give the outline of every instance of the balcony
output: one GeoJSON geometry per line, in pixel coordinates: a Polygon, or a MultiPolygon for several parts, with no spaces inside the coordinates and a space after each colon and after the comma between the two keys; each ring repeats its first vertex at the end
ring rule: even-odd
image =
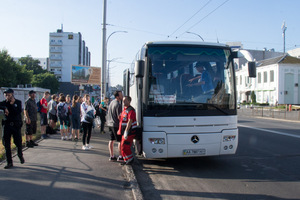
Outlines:
{"type": "Polygon", "coordinates": [[[62,63],[60,62],[52,62],[51,64],[50,62],[50,67],[62,67],[62,63]]]}
{"type": "Polygon", "coordinates": [[[62,49],[50,49],[50,53],[62,53],[63,52],[62,49]]]}
{"type": "Polygon", "coordinates": [[[55,46],[62,46],[63,44],[63,42],[61,41],[50,41],[50,45],[55,46]]]}
{"type": "Polygon", "coordinates": [[[62,55],[58,55],[52,54],[54,55],[50,55],[50,60],[62,60],[62,55]]]}

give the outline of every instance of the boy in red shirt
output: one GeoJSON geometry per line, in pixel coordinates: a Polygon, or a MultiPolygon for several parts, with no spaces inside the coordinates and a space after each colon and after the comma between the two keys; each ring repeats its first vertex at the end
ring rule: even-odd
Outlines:
{"type": "Polygon", "coordinates": [[[45,93],[44,91],[44,95],[43,97],[40,101],[41,108],[40,112],[40,116],[41,132],[42,138],[45,139],[49,136],[46,135],[46,127],[48,123],[47,116],[47,106],[48,106],[46,98],[47,99],[48,99],[50,95],[50,94],[47,90],[45,93]]]}
{"type": "Polygon", "coordinates": [[[137,124],[136,119],[136,114],[134,109],[131,105],[130,107],[131,97],[126,95],[123,99],[124,109],[122,113],[121,112],[121,117],[120,121],[118,134],[124,135],[122,136],[121,145],[121,151],[124,161],[125,162],[121,164],[131,165],[134,161],[133,154],[131,150],[131,146],[136,133],[137,124]]]}

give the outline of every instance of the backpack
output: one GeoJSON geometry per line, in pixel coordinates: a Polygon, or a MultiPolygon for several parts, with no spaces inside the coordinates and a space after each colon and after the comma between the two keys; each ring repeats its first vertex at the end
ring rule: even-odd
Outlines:
{"type": "Polygon", "coordinates": [[[57,113],[59,118],[63,118],[66,117],[65,112],[66,114],[66,110],[64,106],[66,104],[62,103],[64,104],[60,104],[57,109],[57,113]]]}
{"type": "Polygon", "coordinates": [[[39,102],[41,101],[40,99],[37,103],[37,112],[39,112],[40,113],[42,108],[42,104],[39,102]]]}

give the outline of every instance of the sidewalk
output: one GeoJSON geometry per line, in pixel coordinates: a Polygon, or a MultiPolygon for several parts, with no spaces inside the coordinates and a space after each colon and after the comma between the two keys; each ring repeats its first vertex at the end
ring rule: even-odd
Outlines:
{"type": "Polygon", "coordinates": [[[118,162],[109,162],[108,144],[109,138],[108,133],[101,135],[99,129],[93,130],[90,143],[94,148],[90,150],[81,150],[82,144],[81,139],[77,142],[69,141],[62,141],[59,134],[52,135],[50,139],[41,140],[38,147],[23,150],[25,160],[25,164],[21,165],[17,156],[13,157],[14,167],[10,169],[3,169],[6,164],[5,160],[0,166],[0,180],[1,184],[0,191],[0,199],[30,199],[34,200],[43,199],[63,199],[82,200],[86,199],[90,200],[97,199],[134,199],[135,194],[132,193],[131,183],[127,181],[125,176],[131,168],[127,166],[123,167],[118,162]]]}

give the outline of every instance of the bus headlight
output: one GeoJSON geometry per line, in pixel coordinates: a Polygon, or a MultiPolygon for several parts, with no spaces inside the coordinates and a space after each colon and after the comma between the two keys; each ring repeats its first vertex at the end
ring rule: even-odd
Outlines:
{"type": "Polygon", "coordinates": [[[165,144],[165,139],[163,138],[149,138],[149,142],[152,144],[165,144]]]}
{"type": "Polygon", "coordinates": [[[225,142],[234,141],[236,137],[235,135],[229,135],[227,136],[223,136],[223,142],[225,142]]]}

